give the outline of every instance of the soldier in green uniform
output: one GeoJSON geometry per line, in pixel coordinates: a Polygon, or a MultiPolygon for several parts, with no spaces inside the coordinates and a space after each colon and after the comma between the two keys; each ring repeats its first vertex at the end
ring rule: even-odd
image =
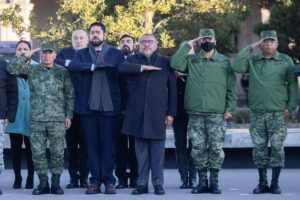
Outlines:
{"type": "Polygon", "coordinates": [[[64,192],[60,186],[60,176],[63,172],[64,156],[64,142],[65,130],[70,127],[74,103],[74,92],[68,71],[65,68],[54,63],[54,61],[56,54],[54,45],[50,43],[43,43],[41,47],[41,64],[31,65],[28,62],[36,49],[23,55],[15,58],[8,64],[7,69],[8,73],[15,75],[27,75],[30,89],[30,105],[31,109],[29,127],[31,135],[32,154],[35,168],[39,178],[40,182],[39,186],[31,194],[36,195],[51,193],[56,194],[63,194],[64,192]],[[47,143],[48,141],[51,156],[50,159],[50,169],[52,174],[51,183],[51,191],[48,182],[48,165],[46,153],[47,143]]]}
{"type": "Polygon", "coordinates": [[[284,155],[283,142],[285,141],[287,134],[286,122],[291,112],[296,108],[297,102],[297,82],[293,72],[293,62],[290,57],[277,51],[278,44],[277,33],[272,30],[261,32],[261,40],[245,47],[237,56],[234,62],[233,67],[234,71],[241,73],[249,73],[249,103],[251,112],[250,117],[251,122],[250,131],[253,144],[253,158],[259,173],[259,183],[253,191],[254,194],[259,194],[269,192],[280,195],[281,191],[278,182],[281,169],[284,165],[284,155]],[[267,167],[269,164],[272,168],[272,178],[270,187],[268,186],[267,175],[267,167]],[[261,51],[257,54],[253,56],[252,52],[256,47],[260,47],[261,51]],[[271,147],[270,156],[268,153],[268,142],[271,147]]]}
{"type": "Polygon", "coordinates": [[[200,173],[199,183],[191,192],[194,194],[208,192],[215,194],[221,194],[218,184],[218,174],[224,160],[223,143],[225,132],[225,120],[231,118],[236,106],[236,79],[228,58],[218,52],[215,48],[216,44],[215,33],[213,29],[200,29],[200,37],[189,41],[178,50],[171,60],[171,67],[175,70],[188,74],[187,79],[185,97],[184,102],[186,110],[189,116],[188,129],[188,135],[192,143],[192,155],[195,166],[200,173]],[[199,42],[201,48],[201,52],[193,55],[188,54],[195,42],[199,42]],[[209,188],[207,174],[208,170],[210,171],[209,188]]]}

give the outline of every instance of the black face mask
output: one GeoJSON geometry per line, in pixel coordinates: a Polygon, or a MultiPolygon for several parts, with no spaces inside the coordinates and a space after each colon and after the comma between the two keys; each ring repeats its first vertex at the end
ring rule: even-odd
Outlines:
{"type": "Polygon", "coordinates": [[[214,42],[204,42],[206,43],[201,43],[201,45],[200,45],[202,50],[206,51],[204,52],[209,52],[215,48],[215,46],[214,42]]]}

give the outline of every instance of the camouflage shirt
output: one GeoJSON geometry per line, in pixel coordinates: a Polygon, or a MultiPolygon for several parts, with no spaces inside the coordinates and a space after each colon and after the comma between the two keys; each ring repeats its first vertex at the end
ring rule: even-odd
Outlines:
{"type": "Polygon", "coordinates": [[[21,56],[11,60],[7,67],[8,74],[17,75],[28,75],[28,78],[30,90],[30,108],[31,106],[30,120],[35,121],[61,121],[67,118],[72,118],[74,105],[74,91],[72,83],[68,72],[65,68],[61,66],[56,64],[51,68],[47,68],[42,64],[29,65],[25,64],[27,57],[21,56]]]}

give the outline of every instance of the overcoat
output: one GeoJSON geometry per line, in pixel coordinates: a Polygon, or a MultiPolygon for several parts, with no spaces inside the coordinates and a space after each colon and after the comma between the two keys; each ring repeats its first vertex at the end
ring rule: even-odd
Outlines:
{"type": "Polygon", "coordinates": [[[176,103],[177,99],[176,86],[176,78],[174,73],[170,66],[170,59],[155,52],[154,52],[149,59],[141,54],[136,54],[128,57],[124,63],[120,64],[119,73],[128,74],[131,86],[122,128],[122,133],[147,139],[165,139],[166,126],[165,124],[166,116],[169,115],[174,117],[176,114],[176,103]],[[142,72],[141,65],[151,65],[162,69],[158,71],[146,71],[142,72]]]}

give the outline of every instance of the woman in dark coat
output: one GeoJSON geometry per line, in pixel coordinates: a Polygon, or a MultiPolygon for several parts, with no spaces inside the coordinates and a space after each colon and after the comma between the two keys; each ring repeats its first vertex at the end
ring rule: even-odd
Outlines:
{"type": "MultiPolygon", "coordinates": [[[[26,76],[17,76],[18,90],[18,96],[19,100],[18,104],[18,108],[15,121],[14,123],[10,123],[6,129],[5,128],[5,133],[9,134],[11,145],[12,156],[13,166],[15,176],[15,180],[13,186],[14,189],[20,189],[22,186],[21,166],[22,154],[22,147],[23,143],[25,144],[27,167],[28,173],[26,182],[25,189],[32,189],[34,182],[33,183],[34,177],[34,167],[32,159],[31,148],[30,143],[29,121],[30,103],[29,96],[30,98],[29,86],[28,81],[26,76]]],[[[16,48],[16,56],[19,56],[27,52],[31,51],[31,46],[29,42],[21,40],[17,43],[16,48]]]]}

